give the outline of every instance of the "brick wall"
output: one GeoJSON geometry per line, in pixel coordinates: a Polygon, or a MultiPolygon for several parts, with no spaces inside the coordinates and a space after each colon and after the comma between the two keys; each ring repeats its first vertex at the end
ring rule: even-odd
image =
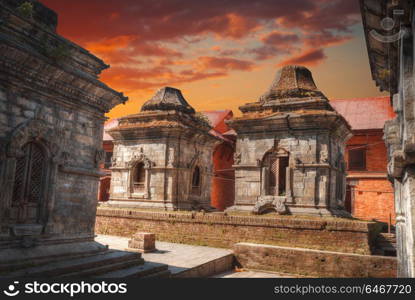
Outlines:
{"type": "MultiPolygon", "coordinates": [[[[393,187],[387,178],[387,156],[386,147],[383,140],[383,130],[373,130],[365,132],[358,132],[347,142],[347,149],[352,149],[363,146],[366,150],[366,170],[358,171],[348,170],[348,183],[353,185],[352,194],[351,212],[354,217],[365,220],[374,220],[387,223],[391,217],[392,224],[395,224],[395,211],[394,204],[393,187]]],[[[348,151],[346,151],[346,161],[348,161],[348,151]]]]}
{"type": "Polygon", "coordinates": [[[353,206],[353,216],[360,219],[369,220],[374,220],[387,223],[389,222],[389,218],[391,218],[393,224],[395,224],[395,213],[393,193],[393,189],[392,185],[388,180],[382,179],[367,179],[363,180],[359,180],[358,184],[355,188],[355,200],[353,206]]]}
{"type": "Polygon", "coordinates": [[[228,143],[224,142],[216,147],[213,156],[214,171],[215,175],[212,180],[211,201],[211,205],[221,211],[234,204],[235,194],[235,174],[232,166],[234,162],[233,158],[234,150],[232,146],[228,143]]]}
{"type": "Polygon", "coordinates": [[[130,237],[137,231],[151,232],[157,234],[157,240],[164,241],[217,247],[232,248],[235,243],[243,242],[260,243],[283,246],[288,246],[353,253],[370,254],[370,246],[379,229],[377,223],[369,222],[328,219],[301,219],[291,216],[273,217],[275,218],[252,216],[226,216],[222,214],[209,214],[181,212],[156,212],[120,209],[101,208],[97,209],[96,233],[130,237]]]}
{"type": "Polygon", "coordinates": [[[302,275],[316,277],[368,277],[389,278],[396,277],[397,271],[397,258],[377,256],[362,255],[304,249],[242,243],[234,245],[234,253],[239,264],[244,268],[302,275]]]}

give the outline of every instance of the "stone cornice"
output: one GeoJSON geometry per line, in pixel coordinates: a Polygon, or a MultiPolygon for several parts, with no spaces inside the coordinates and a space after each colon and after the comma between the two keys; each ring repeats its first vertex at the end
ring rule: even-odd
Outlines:
{"type": "Polygon", "coordinates": [[[45,92],[50,94],[57,98],[69,99],[78,104],[86,104],[102,111],[108,111],[117,104],[126,102],[128,98],[124,97],[122,93],[118,93],[97,79],[97,75],[104,69],[108,67],[99,59],[84,49],[61,37],[42,24],[30,18],[24,18],[8,7],[0,3],[0,83],[6,85],[12,85],[22,90],[26,89],[45,92]]]}
{"type": "MultiPolygon", "coordinates": [[[[57,47],[60,45],[65,46],[70,54],[65,60],[68,65],[72,65],[76,67],[76,69],[81,70],[96,77],[103,70],[109,67],[102,60],[95,56],[85,49],[66,39],[60,36],[49,28],[34,18],[26,18],[22,16],[14,9],[1,3],[0,18],[3,24],[0,28],[0,33],[16,43],[22,45],[28,50],[41,53],[47,56],[48,52],[46,48],[50,48],[57,47]]],[[[53,54],[49,57],[52,58],[53,54]]]]}
{"type": "Polygon", "coordinates": [[[303,113],[287,113],[271,114],[268,116],[257,118],[245,118],[235,119],[227,123],[239,134],[257,133],[268,132],[286,132],[294,134],[299,131],[320,130],[327,130],[335,133],[340,137],[346,139],[350,138],[352,134],[350,126],[342,116],[335,112],[328,111],[323,113],[315,113],[311,112],[303,113]]]}
{"type": "Polygon", "coordinates": [[[118,104],[123,103],[128,99],[121,94],[109,88],[95,79],[88,79],[82,76],[68,72],[67,70],[63,71],[60,67],[49,64],[30,54],[4,44],[0,37],[0,81],[7,85],[14,84],[20,89],[24,88],[36,91],[48,92],[66,99],[70,99],[76,102],[89,105],[106,112],[118,104]]]}

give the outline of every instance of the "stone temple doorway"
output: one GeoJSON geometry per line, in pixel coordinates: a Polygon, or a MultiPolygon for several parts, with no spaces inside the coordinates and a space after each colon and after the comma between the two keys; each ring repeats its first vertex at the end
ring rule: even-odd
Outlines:
{"type": "Polygon", "coordinates": [[[289,157],[287,152],[283,151],[277,152],[273,151],[265,155],[263,162],[263,187],[265,192],[264,195],[267,196],[286,196],[286,180],[287,168],[289,165],[289,157]]]}
{"type": "Polygon", "coordinates": [[[13,194],[12,201],[10,219],[11,222],[17,224],[40,224],[40,214],[43,198],[44,200],[44,183],[46,175],[47,175],[46,152],[41,145],[35,142],[29,142],[23,146],[21,155],[16,160],[13,194]]]}

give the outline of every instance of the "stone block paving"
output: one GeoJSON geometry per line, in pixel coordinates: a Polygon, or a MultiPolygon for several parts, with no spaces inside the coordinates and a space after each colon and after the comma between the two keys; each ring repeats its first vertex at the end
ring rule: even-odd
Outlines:
{"type": "MultiPolygon", "coordinates": [[[[202,265],[207,263],[233,254],[232,250],[216,248],[179,244],[156,241],[156,251],[151,253],[143,253],[142,256],[146,262],[153,262],[165,264],[169,265],[169,269],[173,275],[202,265]]],[[[100,243],[108,245],[110,249],[124,250],[128,248],[128,238],[114,236],[98,235],[95,240],[100,243]]]]}
{"type": "MultiPolygon", "coordinates": [[[[183,272],[185,272],[216,260],[222,259],[227,256],[233,255],[233,250],[201,246],[197,246],[156,241],[156,252],[148,253],[143,253],[142,257],[148,262],[167,264],[173,276],[183,272]]],[[[296,277],[293,275],[253,271],[247,271],[235,272],[233,269],[228,271],[211,277],[216,278],[291,278],[296,277]]],[[[110,249],[125,250],[128,246],[129,238],[104,235],[98,235],[96,239],[97,242],[108,245],[110,249]]]]}

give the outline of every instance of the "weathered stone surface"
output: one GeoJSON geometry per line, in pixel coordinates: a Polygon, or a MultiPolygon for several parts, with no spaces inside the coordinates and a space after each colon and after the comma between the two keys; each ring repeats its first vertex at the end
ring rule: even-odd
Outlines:
{"type": "Polygon", "coordinates": [[[158,91],[154,97],[145,103],[141,113],[120,118],[118,127],[106,131],[114,138],[114,145],[111,170],[112,172],[109,205],[129,207],[135,206],[150,207],[160,207],[166,209],[201,209],[210,210],[210,191],[213,168],[212,155],[214,146],[221,141],[208,132],[212,129],[207,122],[198,116],[183,97],[179,90],[167,87],[158,91]],[[141,170],[141,175],[137,178],[138,171],[141,170]],[[194,177],[199,178],[194,183],[194,177]]]}
{"type": "Polygon", "coordinates": [[[287,66],[282,69],[268,92],[260,98],[259,102],[247,104],[240,108],[244,115],[229,122],[238,134],[236,152],[235,174],[236,178],[235,187],[235,206],[229,210],[244,210],[259,213],[268,210],[275,210],[281,213],[325,215],[348,215],[343,209],[345,196],[345,166],[344,155],[345,143],[351,136],[351,129],[346,120],[332,108],[327,99],[316,87],[310,71],[303,67],[295,66],[287,66]]]}
{"type": "Polygon", "coordinates": [[[398,269],[398,277],[415,277],[415,197],[414,188],[415,174],[414,170],[415,158],[415,79],[413,64],[415,55],[414,50],[414,24],[412,14],[415,2],[406,0],[394,1],[390,0],[380,1],[361,0],[361,8],[366,36],[366,41],[373,78],[381,90],[389,91],[393,101],[392,105],[397,115],[396,119],[386,123],[384,128],[385,134],[384,138],[388,148],[388,172],[391,180],[394,184],[395,196],[397,243],[398,269]],[[381,32],[381,20],[394,14],[397,7],[402,11],[399,21],[400,30],[396,35],[386,36],[373,34],[373,32],[381,32]]]}
{"type": "Polygon", "coordinates": [[[24,1],[0,0],[1,39],[0,44],[0,244],[0,262],[11,260],[10,251],[20,253],[19,246],[32,247],[37,245],[35,253],[40,256],[45,245],[73,242],[93,241],[96,209],[96,198],[99,175],[97,161],[101,147],[102,132],[105,119],[104,113],[116,105],[127,100],[123,95],[111,89],[97,79],[97,75],[107,67],[102,61],[80,47],[55,34],[56,14],[37,1],[32,1],[34,11],[32,16],[25,16],[20,13],[18,8],[24,1]],[[60,58],[53,49],[58,45],[66,54],[60,58]],[[88,129],[76,130],[80,121],[88,123],[88,129]]]}
{"type": "Polygon", "coordinates": [[[143,104],[141,111],[167,110],[174,110],[186,112],[190,113],[194,113],[196,111],[189,104],[183,96],[180,90],[170,87],[164,87],[166,88],[159,89],[154,96],[143,104]]]}
{"type": "Polygon", "coordinates": [[[338,277],[365,278],[369,277],[382,278],[392,278],[396,277],[397,265],[396,258],[388,257],[351,254],[337,252],[321,251],[299,248],[293,248],[247,243],[239,243],[234,245],[234,251],[237,261],[244,268],[278,272],[316,277],[338,277]]]}
{"type": "Polygon", "coordinates": [[[374,244],[377,235],[381,228],[378,224],[371,222],[353,221],[341,219],[335,220],[316,217],[301,218],[288,216],[272,217],[227,215],[212,213],[172,212],[158,212],[104,208],[99,207],[97,211],[96,232],[100,234],[121,236],[130,238],[137,231],[156,233],[158,241],[162,241],[215,247],[232,248],[235,243],[242,242],[248,242],[291,247],[297,247],[342,252],[364,254],[371,255],[371,248],[374,244]]]}
{"type": "Polygon", "coordinates": [[[156,250],[155,243],[156,239],[156,235],[154,233],[138,232],[136,232],[128,242],[128,248],[136,250],[144,253],[151,252],[152,252],[156,250]]]}

